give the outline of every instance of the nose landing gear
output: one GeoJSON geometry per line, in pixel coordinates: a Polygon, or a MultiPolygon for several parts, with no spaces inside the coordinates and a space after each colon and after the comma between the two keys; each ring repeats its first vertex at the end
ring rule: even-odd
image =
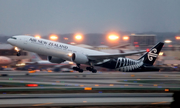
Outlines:
{"type": "Polygon", "coordinates": [[[20,56],[22,54],[20,53],[21,51],[18,47],[14,47],[14,49],[17,53],[17,56],[20,56]]]}
{"type": "Polygon", "coordinates": [[[20,56],[21,54],[19,50],[17,53],[17,56],[20,56]]]}

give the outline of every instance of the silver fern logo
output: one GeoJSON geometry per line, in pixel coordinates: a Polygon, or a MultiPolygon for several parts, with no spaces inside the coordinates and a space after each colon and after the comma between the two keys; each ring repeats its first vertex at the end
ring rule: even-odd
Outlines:
{"type": "Polygon", "coordinates": [[[118,58],[116,64],[115,68],[118,68],[120,72],[121,71],[126,72],[132,71],[136,69],[137,69],[143,65],[144,58],[143,58],[139,60],[134,60],[127,58],[120,58],[122,57],[118,58]]]}
{"type": "Polygon", "coordinates": [[[157,49],[155,48],[153,49],[148,53],[148,57],[149,61],[153,61],[153,57],[157,57],[159,55],[155,53],[157,53],[157,49]]]}

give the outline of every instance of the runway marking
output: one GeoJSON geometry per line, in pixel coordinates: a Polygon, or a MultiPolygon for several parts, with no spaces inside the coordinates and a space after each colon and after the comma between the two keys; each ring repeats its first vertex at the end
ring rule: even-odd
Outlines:
{"type": "Polygon", "coordinates": [[[167,103],[167,101],[161,101],[163,102],[159,102],[151,103],[152,104],[158,104],[167,103]]]}
{"type": "Polygon", "coordinates": [[[36,104],[32,106],[39,106],[51,104],[53,103],[43,103],[41,104],[36,104]]]}

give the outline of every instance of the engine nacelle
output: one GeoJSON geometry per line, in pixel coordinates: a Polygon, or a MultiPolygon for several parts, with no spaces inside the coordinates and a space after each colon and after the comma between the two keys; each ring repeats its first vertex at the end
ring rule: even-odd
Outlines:
{"type": "Polygon", "coordinates": [[[89,61],[86,55],[78,53],[73,53],[72,56],[72,61],[79,64],[85,64],[89,62],[89,61]]]}
{"type": "Polygon", "coordinates": [[[46,58],[52,63],[61,63],[65,61],[66,60],[64,60],[60,58],[49,56],[46,58]]]}

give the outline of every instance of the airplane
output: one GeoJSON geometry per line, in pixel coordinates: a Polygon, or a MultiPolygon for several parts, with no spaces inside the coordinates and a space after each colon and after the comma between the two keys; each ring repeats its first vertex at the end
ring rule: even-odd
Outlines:
{"type": "MultiPolygon", "coordinates": [[[[10,65],[12,63],[12,60],[9,58],[4,56],[0,56],[0,70],[6,70],[10,68],[7,68],[7,65],[10,65]],[[5,67],[5,68],[4,68],[5,67]]],[[[12,70],[10,69],[10,70],[12,70]]]]}
{"type": "Polygon", "coordinates": [[[0,56],[0,66],[3,66],[8,65],[12,63],[12,60],[9,58],[4,56],[0,56]]]}
{"type": "MultiPolygon", "coordinates": [[[[99,66],[111,69],[115,69],[121,71],[127,72],[134,71],[148,71],[157,70],[157,69],[153,67],[153,64],[158,56],[158,55],[164,44],[163,42],[160,42],[156,45],[149,50],[151,51],[147,51],[143,56],[136,60],[125,58],[125,56],[133,55],[135,54],[142,53],[142,51],[138,51],[126,53],[115,54],[111,54],[94,50],[84,48],[71,45],[63,43],[52,41],[44,39],[38,39],[34,37],[30,36],[23,35],[19,35],[17,36],[13,36],[7,40],[8,43],[21,49],[21,50],[25,50],[38,53],[43,54],[48,56],[48,60],[53,63],[60,63],[66,61],[72,61],[76,63],[77,67],[73,67],[73,70],[79,71],[81,74],[83,71],[83,69],[81,69],[80,64],[85,64],[90,66],[85,68],[88,70],[93,72],[91,73],[95,73],[98,71],[93,67],[95,66],[99,66]]],[[[17,56],[21,55],[20,50],[18,53],[17,51],[17,56]]]]}

